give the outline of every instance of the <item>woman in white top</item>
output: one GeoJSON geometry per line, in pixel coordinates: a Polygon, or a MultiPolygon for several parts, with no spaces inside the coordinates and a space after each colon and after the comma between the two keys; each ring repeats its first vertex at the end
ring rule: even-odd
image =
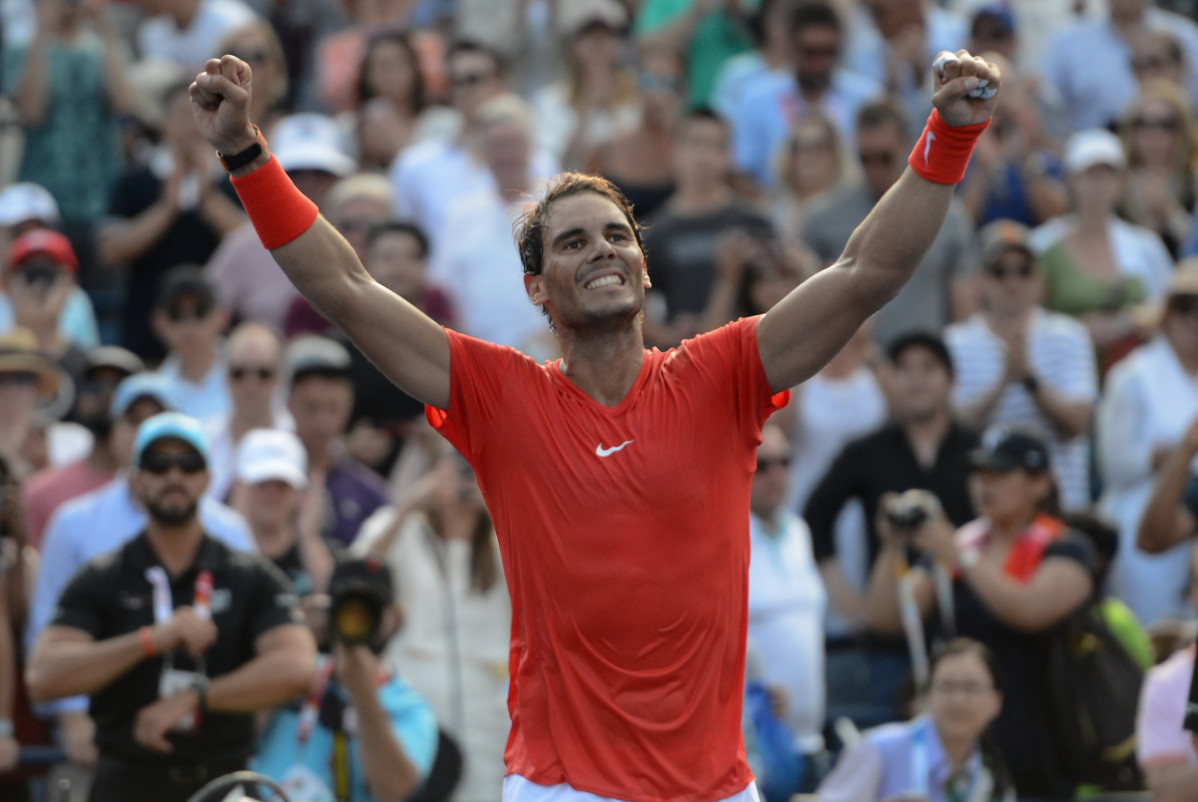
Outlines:
{"type": "Polygon", "coordinates": [[[396,600],[407,613],[403,631],[389,643],[383,657],[430,703],[442,728],[460,745],[464,758],[463,774],[453,798],[457,802],[491,802],[498,797],[504,773],[503,754],[510,723],[506,705],[507,673],[511,610],[494,530],[470,466],[455,452],[446,450],[397,506],[383,508],[366,521],[351,549],[356,553],[375,555],[389,563],[396,581],[396,600]]]}

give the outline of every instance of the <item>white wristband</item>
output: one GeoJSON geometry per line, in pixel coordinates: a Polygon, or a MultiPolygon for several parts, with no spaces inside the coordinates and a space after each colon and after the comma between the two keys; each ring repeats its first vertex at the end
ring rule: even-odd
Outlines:
{"type": "Polygon", "coordinates": [[[981,555],[979,550],[973,548],[962,550],[959,555],[957,561],[959,567],[963,572],[973,568],[979,562],[981,555]]]}

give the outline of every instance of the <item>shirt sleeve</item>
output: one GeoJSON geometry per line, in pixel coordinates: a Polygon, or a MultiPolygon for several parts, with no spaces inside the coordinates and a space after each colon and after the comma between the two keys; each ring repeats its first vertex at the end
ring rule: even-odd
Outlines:
{"type": "Polygon", "coordinates": [[[438,750],[439,736],[437,722],[430,706],[425,700],[409,690],[394,687],[385,696],[383,703],[392,723],[393,730],[408,757],[420,772],[422,778],[428,778],[438,750]]]}
{"type": "Polygon", "coordinates": [[[102,614],[105,607],[106,591],[103,571],[93,562],[86,565],[72,577],[58,598],[49,625],[70,627],[84,631],[97,641],[103,639],[105,633],[102,614]]]}
{"type": "Polygon", "coordinates": [[[253,584],[247,603],[251,606],[248,617],[248,636],[252,642],[266,632],[278,626],[289,624],[304,625],[304,620],[299,608],[299,601],[289,581],[277,567],[261,558],[254,557],[253,584]]]}

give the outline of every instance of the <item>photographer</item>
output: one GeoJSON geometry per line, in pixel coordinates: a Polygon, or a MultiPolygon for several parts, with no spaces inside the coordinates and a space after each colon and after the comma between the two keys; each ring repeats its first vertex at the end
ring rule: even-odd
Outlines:
{"type": "Polygon", "coordinates": [[[904,628],[899,600],[900,585],[908,585],[920,618],[927,621],[937,599],[951,597],[951,610],[942,605],[934,619],[942,630],[952,627],[957,635],[981,640],[996,655],[1006,691],[1003,709],[995,723],[995,743],[1007,761],[1021,796],[1072,799],[1072,786],[1061,773],[1048,732],[1043,678],[1046,667],[1046,642],[1052,631],[1092,596],[1095,586],[1093,554],[1085,541],[1061,537],[1067,529],[1058,517],[1057,490],[1051,471],[1047,446],[1033,434],[996,426],[984,434],[981,448],[970,455],[969,491],[980,518],[954,531],[935,497],[928,493],[885,498],[877,525],[884,544],[871,573],[867,604],[870,627],[897,632],[904,628]],[[906,566],[918,552],[928,559],[907,572],[906,566]],[[938,592],[936,575],[951,579],[951,587],[938,592]]]}
{"type": "Polygon", "coordinates": [[[438,730],[431,708],[398,675],[384,668],[378,654],[403,624],[403,613],[392,601],[394,591],[390,568],[375,559],[346,558],[338,563],[329,584],[329,614],[327,624],[309,620],[324,654],[317,681],[301,704],[278,710],[262,738],[253,768],[280,783],[293,798],[314,802],[358,802],[400,800],[410,795],[426,779],[437,752],[438,730]]]}

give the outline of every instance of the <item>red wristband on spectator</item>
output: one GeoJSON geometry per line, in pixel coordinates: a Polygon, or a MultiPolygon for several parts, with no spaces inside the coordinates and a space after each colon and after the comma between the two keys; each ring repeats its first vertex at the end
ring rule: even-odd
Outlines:
{"type": "Polygon", "coordinates": [[[963,179],[975,143],[990,122],[961,127],[953,127],[944,122],[937,109],[933,109],[922,135],[910,155],[908,163],[916,173],[927,180],[942,184],[957,184],[963,179]]]}
{"type": "Polygon", "coordinates": [[[144,656],[152,658],[157,656],[157,651],[152,640],[152,631],[150,626],[142,626],[139,631],[139,642],[144,656]]]}
{"type": "Polygon", "coordinates": [[[269,250],[283,246],[300,236],[312,225],[318,215],[317,206],[299,191],[273,156],[264,166],[244,176],[231,178],[232,183],[263,245],[269,250]]]}

